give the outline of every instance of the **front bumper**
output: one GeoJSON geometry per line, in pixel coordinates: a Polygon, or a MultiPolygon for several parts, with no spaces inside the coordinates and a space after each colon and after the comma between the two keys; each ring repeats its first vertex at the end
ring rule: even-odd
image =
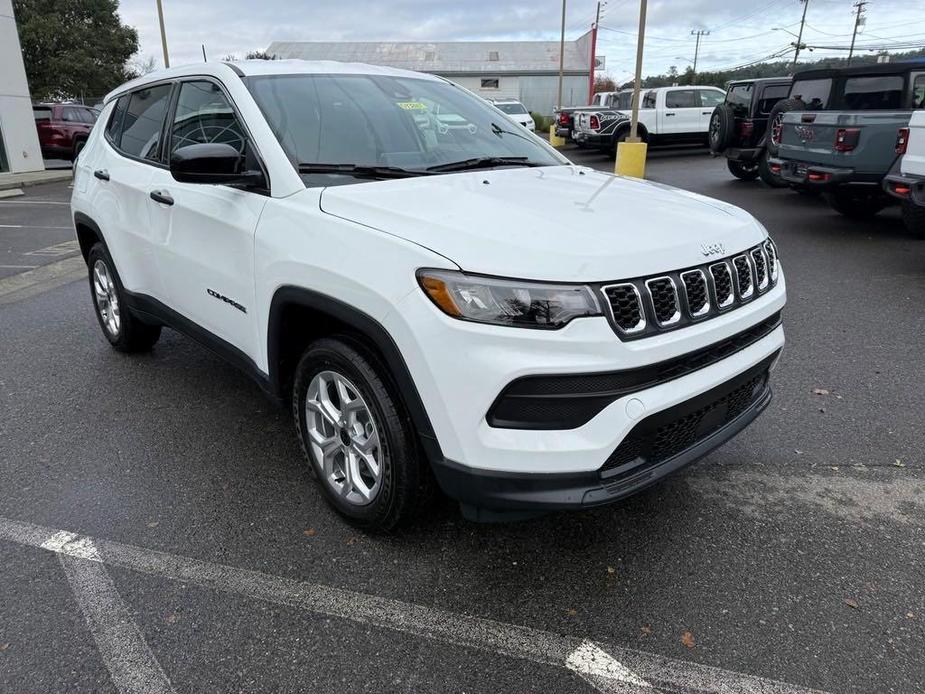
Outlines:
{"type": "Polygon", "coordinates": [[[667,430],[680,437],[684,427],[697,426],[694,431],[686,435],[686,445],[666,449],[668,454],[659,456],[653,451],[664,444],[651,444],[647,454],[638,449],[634,458],[619,461],[600,470],[569,474],[526,474],[479,471],[445,460],[433,466],[439,483],[450,496],[459,500],[466,516],[472,520],[488,521],[511,518],[511,513],[529,515],[536,512],[586,508],[611,503],[636,493],[705,456],[742,431],[767,407],[771,399],[769,371],[779,351],[726,382],[665,411],[642,420],[633,430],[641,430],[637,437],[648,436],[659,442],[667,430]],[[748,401],[734,397],[747,391],[748,401]]]}
{"type": "Polygon", "coordinates": [[[918,206],[925,206],[925,177],[907,174],[890,174],[884,179],[883,186],[885,191],[891,195],[902,200],[907,200],[918,206]]]}

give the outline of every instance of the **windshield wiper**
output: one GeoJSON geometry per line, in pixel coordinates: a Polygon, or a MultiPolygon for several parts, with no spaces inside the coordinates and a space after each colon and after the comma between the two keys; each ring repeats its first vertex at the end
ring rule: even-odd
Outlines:
{"type": "Polygon", "coordinates": [[[507,157],[488,156],[474,158],[428,167],[425,171],[432,172],[443,172],[460,171],[476,169],[484,169],[505,166],[525,166],[529,167],[542,166],[543,164],[529,160],[528,157],[507,157]]]}
{"type": "Polygon", "coordinates": [[[317,163],[300,163],[297,170],[301,174],[339,174],[360,177],[385,179],[396,178],[404,178],[416,176],[428,175],[429,171],[417,169],[407,169],[390,166],[343,164],[317,163]]]}

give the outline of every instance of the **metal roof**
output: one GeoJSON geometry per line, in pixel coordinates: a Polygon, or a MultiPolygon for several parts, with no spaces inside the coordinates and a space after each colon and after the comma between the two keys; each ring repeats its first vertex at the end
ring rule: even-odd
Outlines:
{"type": "MultiPolygon", "coordinates": [[[[411,42],[324,42],[274,41],[267,49],[268,53],[284,59],[327,60],[363,63],[446,75],[485,74],[546,74],[559,72],[559,41],[411,42]]],[[[576,40],[565,42],[564,59],[564,73],[588,75],[590,59],[588,34],[576,40]]]]}

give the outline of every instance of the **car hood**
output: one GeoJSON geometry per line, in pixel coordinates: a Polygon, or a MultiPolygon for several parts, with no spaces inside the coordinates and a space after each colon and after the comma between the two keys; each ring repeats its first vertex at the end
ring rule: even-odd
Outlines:
{"type": "Polygon", "coordinates": [[[660,184],[602,173],[585,167],[553,166],[548,167],[499,169],[327,187],[321,195],[321,210],[417,243],[451,260],[465,271],[527,279],[589,282],[631,278],[706,263],[702,247],[721,245],[725,256],[757,244],[766,236],[763,228],[751,215],[729,204],[660,184]]]}

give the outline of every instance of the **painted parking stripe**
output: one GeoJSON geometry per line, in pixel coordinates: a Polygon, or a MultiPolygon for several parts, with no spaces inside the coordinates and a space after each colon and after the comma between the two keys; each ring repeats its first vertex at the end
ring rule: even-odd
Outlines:
{"type": "Polygon", "coordinates": [[[669,658],[650,653],[601,644],[578,638],[395,600],[193,559],[107,540],[95,539],[18,521],[0,518],[0,539],[75,557],[225,592],[451,644],[568,669],[585,679],[600,691],[625,694],[656,694],[663,692],[710,694],[822,694],[816,690],[669,658]]]}
{"type": "Polygon", "coordinates": [[[87,277],[87,266],[82,256],[77,255],[72,257],[46,264],[33,269],[0,279],[0,305],[20,300],[87,277]]]}
{"type": "Polygon", "coordinates": [[[69,226],[52,226],[30,225],[6,224],[0,224],[0,228],[23,229],[59,230],[69,230],[74,227],[69,226]]]}
{"type": "Polygon", "coordinates": [[[50,536],[41,546],[57,553],[78,606],[86,621],[102,659],[110,674],[113,683],[120,694],[175,694],[173,687],[145,641],[120,596],[91,539],[66,532],[59,532],[50,536]]]}
{"type": "Polygon", "coordinates": [[[66,201],[33,200],[0,200],[0,206],[7,205],[41,205],[45,204],[50,205],[70,205],[70,202],[66,201]]]}

